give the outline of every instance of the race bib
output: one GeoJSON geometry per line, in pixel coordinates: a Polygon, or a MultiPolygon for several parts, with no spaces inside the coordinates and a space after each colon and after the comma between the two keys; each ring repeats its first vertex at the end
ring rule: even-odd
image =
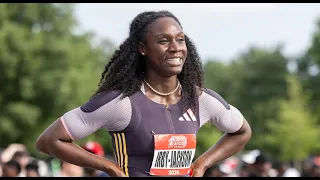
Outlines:
{"type": "Polygon", "coordinates": [[[195,154],[196,146],[196,134],[154,134],[154,155],[152,165],[150,171],[150,175],[159,176],[182,176],[190,173],[190,168],[193,158],[195,154]]]}

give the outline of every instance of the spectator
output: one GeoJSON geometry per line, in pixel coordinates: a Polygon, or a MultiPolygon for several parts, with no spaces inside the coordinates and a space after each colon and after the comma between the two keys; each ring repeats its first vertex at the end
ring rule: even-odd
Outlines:
{"type": "Polygon", "coordinates": [[[257,149],[256,149],[244,154],[241,158],[242,164],[242,168],[240,169],[240,173],[239,173],[241,177],[249,177],[250,175],[254,176],[256,169],[255,171],[255,166],[254,164],[257,158],[261,153],[261,151],[257,149]]]}
{"type": "Polygon", "coordinates": [[[271,160],[265,155],[263,154],[261,154],[257,156],[255,161],[253,165],[254,171],[250,172],[249,177],[271,177],[269,173],[272,168],[271,160]]]}
{"type": "Polygon", "coordinates": [[[29,155],[27,151],[16,151],[12,157],[12,161],[13,160],[19,163],[19,164],[21,168],[21,170],[19,176],[22,177],[26,177],[26,166],[29,162],[29,155]]]}
{"type": "Polygon", "coordinates": [[[38,171],[40,176],[43,177],[47,177],[51,176],[51,173],[49,169],[49,164],[47,163],[50,163],[43,160],[37,159],[38,171]]]}
{"type": "Polygon", "coordinates": [[[240,177],[248,177],[251,171],[250,167],[251,169],[251,164],[248,164],[244,162],[241,163],[243,163],[241,169],[238,171],[240,171],[239,174],[240,177]]]}
{"type": "Polygon", "coordinates": [[[226,177],[238,177],[238,174],[236,173],[236,169],[238,165],[239,161],[237,158],[231,157],[227,159],[221,164],[220,164],[219,168],[220,172],[221,172],[224,174],[221,176],[226,177]]]}
{"type": "Polygon", "coordinates": [[[300,174],[298,170],[292,167],[287,163],[283,162],[278,162],[277,164],[276,162],[276,167],[278,174],[277,176],[280,177],[300,177],[300,174]]]}
{"type": "Polygon", "coordinates": [[[11,160],[7,162],[3,165],[3,173],[2,177],[18,177],[21,171],[21,169],[20,165],[17,161],[11,160]]]}
{"type": "Polygon", "coordinates": [[[314,165],[312,168],[312,177],[320,177],[320,166],[314,165]]]}
{"type": "Polygon", "coordinates": [[[13,143],[11,144],[6,148],[1,151],[1,155],[0,160],[2,163],[5,163],[11,160],[14,154],[19,151],[26,151],[26,147],[22,144],[19,144],[13,143]]]}
{"type": "Polygon", "coordinates": [[[302,177],[310,177],[314,176],[312,174],[313,163],[309,160],[311,159],[308,159],[304,161],[302,165],[302,169],[301,174],[302,177]]]}
{"type": "Polygon", "coordinates": [[[54,177],[82,177],[84,174],[83,168],[81,167],[67,162],[61,161],[60,166],[60,170],[54,174],[54,177]]]}
{"type": "Polygon", "coordinates": [[[26,177],[40,177],[39,168],[38,163],[37,165],[37,161],[35,161],[26,165],[26,177]]]}
{"type": "Polygon", "coordinates": [[[204,175],[204,177],[221,177],[222,175],[222,174],[218,168],[219,166],[217,165],[212,166],[211,168],[207,169],[207,170],[204,175]]]}

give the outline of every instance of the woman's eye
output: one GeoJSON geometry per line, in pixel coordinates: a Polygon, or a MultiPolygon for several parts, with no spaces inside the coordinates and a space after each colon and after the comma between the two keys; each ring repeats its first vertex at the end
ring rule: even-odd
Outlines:
{"type": "Polygon", "coordinates": [[[169,41],[165,39],[161,40],[157,41],[160,43],[167,43],[169,41]]]}
{"type": "Polygon", "coordinates": [[[178,41],[181,42],[185,41],[185,39],[183,38],[179,38],[178,41]]]}

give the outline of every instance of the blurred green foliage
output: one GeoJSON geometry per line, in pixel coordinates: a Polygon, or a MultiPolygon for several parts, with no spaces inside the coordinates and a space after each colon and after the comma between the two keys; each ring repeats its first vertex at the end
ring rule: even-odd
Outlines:
{"type": "MultiPolygon", "coordinates": [[[[0,9],[0,147],[5,147],[11,143],[22,143],[26,145],[33,156],[46,157],[35,150],[35,141],[42,131],[65,112],[79,106],[88,100],[97,88],[101,73],[116,46],[107,39],[102,39],[98,45],[93,45],[93,41],[96,37],[92,32],[74,33],[78,26],[73,13],[74,5],[66,4],[35,3],[31,4],[17,4],[2,3],[0,9]]],[[[231,104],[238,108],[249,122],[254,134],[245,149],[261,149],[278,158],[285,160],[301,160],[312,154],[319,154],[320,148],[316,141],[320,139],[320,75],[309,70],[320,68],[320,20],[317,24],[317,29],[312,36],[312,44],[301,57],[290,58],[283,55],[281,46],[270,49],[251,47],[227,64],[210,58],[204,63],[205,77],[205,86],[212,89],[221,95],[231,104]],[[297,64],[297,70],[289,73],[287,65],[293,62],[297,64]]],[[[216,142],[222,133],[211,124],[207,124],[200,129],[198,134],[197,156],[205,151],[216,142]]],[[[108,154],[112,154],[111,140],[108,133],[102,129],[92,135],[76,142],[80,144],[88,140],[96,140],[103,144],[108,154]]]]}

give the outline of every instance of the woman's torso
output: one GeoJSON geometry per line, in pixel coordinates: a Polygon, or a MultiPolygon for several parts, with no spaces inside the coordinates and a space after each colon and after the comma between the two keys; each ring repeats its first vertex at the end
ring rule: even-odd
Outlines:
{"type": "Polygon", "coordinates": [[[112,138],[114,153],[118,164],[127,175],[132,176],[148,176],[153,159],[154,151],[154,135],[167,134],[196,134],[200,127],[208,122],[212,123],[223,132],[235,132],[241,127],[243,120],[242,114],[234,107],[225,102],[219,94],[205,88],[199,98],[194,112],[189,109],[183,111],[181,101],[167,107],[150,100],[141,90],[131,96],[122,98],[121,92],[116,91],[102,92],[90,99],[87,103],[64,114],[61,118],[62,122],[68,133],[73,140],[81,139],[102,128],[107,130],[110,134],[112,138]]]}
{"type": "Polygon", "coordinates": [[[166,106],[155,102],[149,99],[140,91],[129,97],[131,105],[132,111],[131,119],[129,125],[124,130],[115,132],[108,131],[112,138],[113,145],[116,159],[118,163],[123,169],[124,172],[129,172],[130,177],[131,176],[139,175],[138,176],[144,175],[148,177],[154,153],[154,134],[194,134],[198,131],[200,124],[198,120],[199,116],[197,112],[193,112],[190,110],[183,112],[181,101],[175,104],[166,106]]]}

